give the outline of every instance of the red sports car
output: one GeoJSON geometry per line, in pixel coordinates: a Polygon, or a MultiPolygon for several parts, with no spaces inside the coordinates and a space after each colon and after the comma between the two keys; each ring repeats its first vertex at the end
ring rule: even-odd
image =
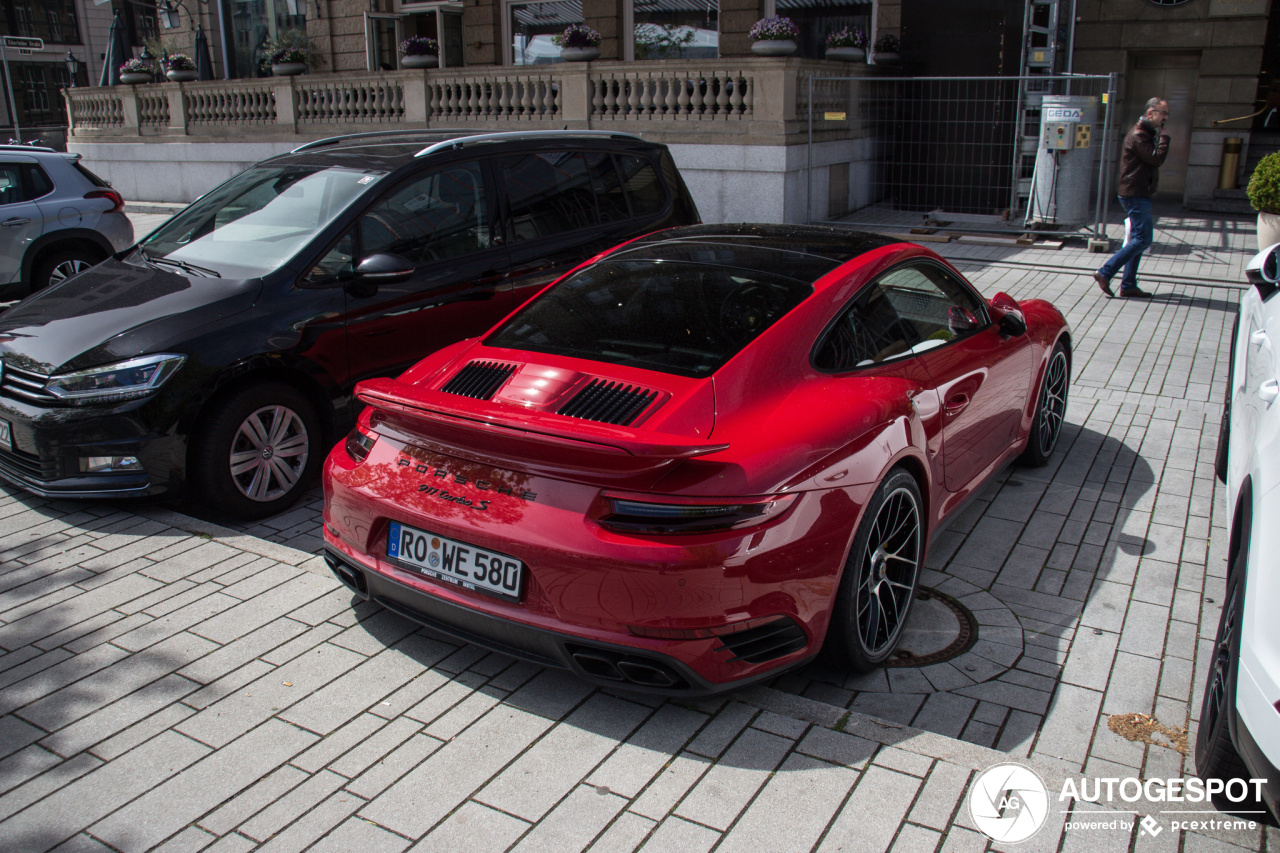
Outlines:
{"type": "Polygon", "coordinates": [[[541,292],[485,336],[442,349],[397,378],[361,382],[356,393],[368,406],[350,437],[331,452],[324,469],[326,560],[340,579],[360,595],[447,635],[605,683],[677,695],[698,695],[732,689],[806,662],[824,647],[853,670],[873,669],[891,654],[904,628],[930,538],[1013,457],[1044,465],[1058,441],[1066,408],[1071,354],[1068,326],[1052,304],[998,294],[988,303],[953,267],[926,248],[879,236],[819,227],[737,225],[676,228],[622,245],[581,266],[541,292]]]}

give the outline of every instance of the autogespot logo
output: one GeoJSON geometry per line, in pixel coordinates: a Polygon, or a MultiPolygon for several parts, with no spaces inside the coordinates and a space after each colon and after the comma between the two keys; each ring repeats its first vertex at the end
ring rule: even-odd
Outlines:
{"type": "Polygon", "coordinates": [[[993,766],[979,774],[970,789],[969,804],[970,812],[976,826],[996,842],[1015,843],[1028,839],[1041,829],[1049,813],[1049,796],[1046,786],[1035,772],[1024,766],[1010,763],[993,766]]]}

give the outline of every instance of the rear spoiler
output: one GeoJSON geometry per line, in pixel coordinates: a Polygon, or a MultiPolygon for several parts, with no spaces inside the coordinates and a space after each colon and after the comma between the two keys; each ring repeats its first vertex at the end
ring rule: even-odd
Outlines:
{"type": "Polygon", "coordinates": [[[359,400],[383,412],[387,420],[415,432],[430,428],[424,437],[434,442],[515,460],[545,463],[559,469],[621,472],[646,470],[671,462],[726,450],[728,443],[714,443],[682,436],[570,418],[541,411],[498,404],[404,384],[391,379],[372,379],[359,383],[354,391],[359,400]]]}

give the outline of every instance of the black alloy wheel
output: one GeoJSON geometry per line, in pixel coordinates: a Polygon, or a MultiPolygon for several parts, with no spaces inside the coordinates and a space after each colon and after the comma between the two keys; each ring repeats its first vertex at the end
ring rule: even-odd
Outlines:
{"type": "Polygon", "coordinates": [[[1067,407],[1070,378],[1070,369],[1065,346],[1059,341],[1052,351],[1045,373],[1027,446],[1021,458],[1024,463],[1034,467],[1041,467],[1048,463],[1060,437],[1067,407]]]}
{"type": "Polygon", "coordinates": [[[903,469],[894,468],[880,485],[867,508],[842,575],[828,640],[828,652],[854,671],[866,672],[874,669],[890,656],[900,640],[914,598],[925,549],[922,499],[915,478],[903,469]]]}

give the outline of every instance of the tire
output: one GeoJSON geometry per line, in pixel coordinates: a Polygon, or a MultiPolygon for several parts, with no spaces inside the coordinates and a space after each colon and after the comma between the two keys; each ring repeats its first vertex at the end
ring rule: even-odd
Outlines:
{"type": "Polygon", "coordinates": [[[193,472],[197,493],[212,507],[240,519],[257,519],[278,513],[295,503],[315,477],[321,463],[321,425],[314,406],[304,394],[289,386],[277,383],[263,383],[242,388],[219,402],[194,442],[193,472]]]}
{"type": "Polygon", "coordinates": [[[857,672],[871,672],[887,659],[897,646],[910,611],[924,557],[925,541],[923,502],[915,478],[902,468],[893,468],[872,496],[856,535],[842,574],[825,646],[828,656],[835,662],[857,672]]]}
{"type": "Polygon", "coordinates": [[[69,248],[55,251],[41,259],[37,264],[33,273],[31,284],[31,292],[35,292],[60,282],[99,263],[102,259],[102,255],[86,248],[69,248]]]}
{"type": "Polygon", "coordinates": [[[1020,457],[1021,462],[1031,467],[1041,467],[1047,464],[1060,437],[1067,407],[1070,376],[1070,367],[1065,345],[1059,341],[1053,348],[1045,371],[1026,449],[1020,457]]]}
{"type": "Polygon", "coordinates": [[[1237,313],[1231,332],[1228,366],[1228,379],[1214,463],[1215,475],[1218,480],[1225,485],[1227,481],[1231,406],[1234,389],[1234,363],[1240,319],[1237,313]]]}
{"type": "Polygon", "coordinates": [[[1205,686],[1195,747],[1196,772],[1201,778],[1248,779],[1250,775],[1238,753],[1232,739],[1230,721],[1234,711],[1235,680],[1238,669],[1239,648],[1244,605],[1246,540],[1241,545],[1230,567],[1224,604],[1213,648],[1209,676],[1205,686]]]}

